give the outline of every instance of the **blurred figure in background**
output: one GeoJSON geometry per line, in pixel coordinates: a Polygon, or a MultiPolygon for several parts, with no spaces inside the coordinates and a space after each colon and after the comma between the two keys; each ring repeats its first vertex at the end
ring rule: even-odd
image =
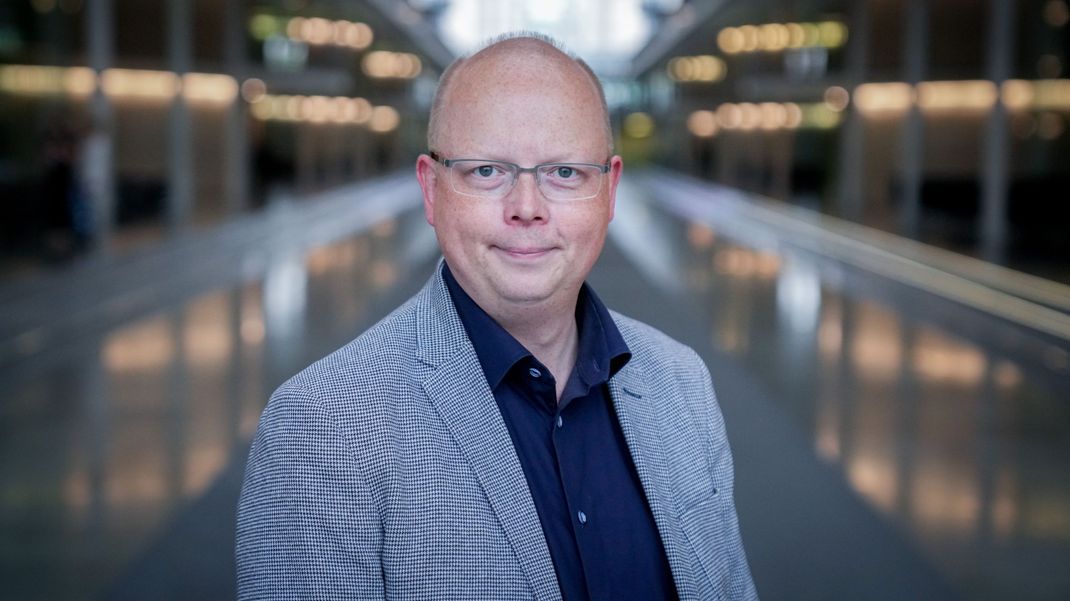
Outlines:
{"type": "Polygon", "coordinates": [[[70,118],[62,117],[54,120],[45,133],[42,149],[44,167],[40,187],[40,196],[37,200],[44,209],[44,251],[55,260],[67,258],[87,248],[91,238],[91,209],[88,192],[83,177],[83,137],[81,128],[70,118]]]}

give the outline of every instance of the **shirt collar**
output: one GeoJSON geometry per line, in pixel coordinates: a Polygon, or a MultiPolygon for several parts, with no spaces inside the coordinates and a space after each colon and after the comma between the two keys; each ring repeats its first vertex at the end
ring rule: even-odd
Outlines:
{"type": "MultiPolygon", "coordinates": [[[[579,345],[577,360],[574,369],[588,387],[606,381],[614,375],[630,360],[631,353],[608,310],[588,284],[584,283],[579,294],[576,311],[579,345]]],[[[463,289],[453,275],[447,263],[443,261],[442,274],[461,321],[472,343],[491,390],[495,389],[517,362],[533,355],[480,307],[463,289]]]]}

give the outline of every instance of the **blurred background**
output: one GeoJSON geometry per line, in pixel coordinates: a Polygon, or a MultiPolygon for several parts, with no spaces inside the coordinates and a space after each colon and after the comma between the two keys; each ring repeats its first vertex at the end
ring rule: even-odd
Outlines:
{"type": "Polygon", "coordinates": [[[625,173],[607,248],[590,280],[610,306],[654,325],[699,350],[712,371],[736,455],[738,510],[758,590],[766,599],[1070,599],[1070,299],[1070,5],[1064,0],[129,0],[6,0],[0,4],[0,384],[0,599],[226,599],[234,597],[234,512],[249,442],[269,393],[289,376],[357,335],[422,286],[439,258],[433,232],[423,220],[414,173],[438,76],[453,59],[501,32],[523,29],[551,34],[587,60],[603,80],[625,173]]]}

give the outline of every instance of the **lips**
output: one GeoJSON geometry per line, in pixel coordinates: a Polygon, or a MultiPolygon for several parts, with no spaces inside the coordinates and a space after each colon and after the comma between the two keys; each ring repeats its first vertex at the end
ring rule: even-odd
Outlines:
{"type": "Polygon", "coordinates": [[[495,249],[510,257],[518,259],[532,259],[544,256],[554,250],[554,247],[518,246],[496,246],[495,249]]]}

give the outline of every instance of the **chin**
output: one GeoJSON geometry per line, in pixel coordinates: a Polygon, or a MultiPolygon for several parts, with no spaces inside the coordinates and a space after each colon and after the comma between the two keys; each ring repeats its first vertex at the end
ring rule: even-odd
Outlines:
{"type": "Polygon", "coordinates": [[[515,304],[536,304],[546,300],[552,296],[554,291],[548,288],[511,285],[507,284],[498,288],[499,295],[502,299],[515,304]]]}

